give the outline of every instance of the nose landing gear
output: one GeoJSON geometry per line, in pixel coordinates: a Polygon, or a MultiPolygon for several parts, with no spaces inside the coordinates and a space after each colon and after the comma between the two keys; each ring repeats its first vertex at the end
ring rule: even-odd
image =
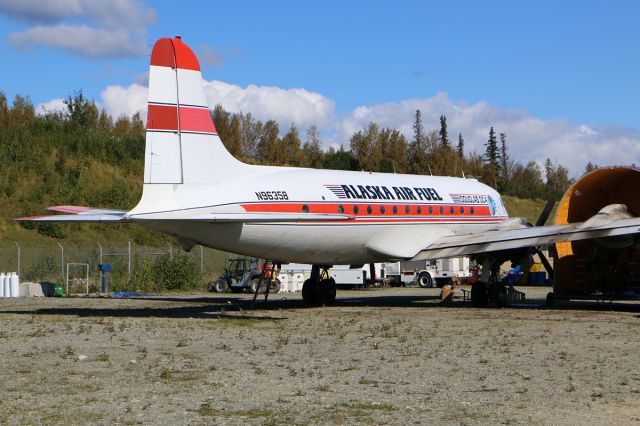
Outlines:
{"type": "Polygon", "coordinates": [[[329,270],[330,266],[326,265],[312,265],[311,277],[303,283],[302,293],[303,303],[310,305],[320,304],[323,305],[331,305],[335,303],[337,287],[334,279],[330,277],[329,270]]]}

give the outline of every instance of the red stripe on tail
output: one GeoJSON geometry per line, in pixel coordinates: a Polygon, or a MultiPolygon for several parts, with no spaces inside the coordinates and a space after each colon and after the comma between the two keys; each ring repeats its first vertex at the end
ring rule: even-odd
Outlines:
{"type": "Polygon", "coordinates": [[[186,131],[212,133],[216,132],[209,110],[205,108],[180,107],[180,128],[178,128],[178,116],[176,107],[172,105],[159,105],[149,104],[148,109],[147,130],[161,130],[186,131]]]}

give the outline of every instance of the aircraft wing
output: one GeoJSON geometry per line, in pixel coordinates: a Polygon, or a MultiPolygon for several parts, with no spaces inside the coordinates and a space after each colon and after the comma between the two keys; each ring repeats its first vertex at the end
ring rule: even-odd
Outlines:
{"type": "Polygon", "coordinates": [[[420,251],[412,260],[432,259],[453,257],[539,246],[562,242],[608,238],[626,236],[640,236],[640,217],[631,217],[625,205],[611,205],[604,208],[597,214],[585,222],[562,225],[543,226],[535,227],[522,224],[518,227],[499,227],[478,233],[451,235],[439,238],[420,251]]]}
{"type": "Polygon", "coordinates": [[[127,211],[119,210],[113,210],[80,206],[54,206],[47,209],[54,212],[67,213],[58,215],[44,216],[36,216],[16,218],[15,220],[21,222],[110,222],[129,222],[125,217],[127,211]]]}

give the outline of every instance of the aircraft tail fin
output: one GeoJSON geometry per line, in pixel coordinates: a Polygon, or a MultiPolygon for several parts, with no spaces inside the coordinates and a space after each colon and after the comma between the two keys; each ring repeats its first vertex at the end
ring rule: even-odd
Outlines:
{"type": "Polygon", "coordinates": [[[195,53],[179,38],[160,38],[154,45],[151,56],[149,78],[149,96],[146,139],[144,181],[145,185],[166,184],[214,184],[229,180],[239,173],[246,165],[235,159],[226,149],[217,134],[206,100],[199,63],[195,53]]]}

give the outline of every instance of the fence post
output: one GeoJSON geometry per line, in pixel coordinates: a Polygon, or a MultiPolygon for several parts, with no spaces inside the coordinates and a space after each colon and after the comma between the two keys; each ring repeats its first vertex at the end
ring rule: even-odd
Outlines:
{"type": "Polygon", "coordinates": [[[61,250],[61,271],[62,283],[66,282],[65,281],[64,262],[64,249],[63,245],[58,242],[57,243],[61,250]]]}
{"type": "Polygon", "coordinates": [[[173,260],[172,245],[171,246],[170,242],[167,242],[169,249],[169,257],[171,261],[173,260]]]}
{"type": "Polygon", "coordinates": [[[204,246],[200,245],[200,269],[201,273],[204,273],[204,254],[203,247],[204,246]]]}
{"type": "Polygon", "coordinates": [[[103,262],[103,248],[99,242],[97,242],[97,244],[99,248],[99,264],[102,264],[103,262]]]}
{"type": "Polygon", "coordinates": [[[21,249],[20,245],[16,242],[14,242],[17,248],[17,272],[18,276],[21,276],[21,249]]]}
{"type": "Polygon", "coordinates": [[[128,241],[128,282],[130,282],[131,278],[131,243],[132,242],[128,241]]]}

